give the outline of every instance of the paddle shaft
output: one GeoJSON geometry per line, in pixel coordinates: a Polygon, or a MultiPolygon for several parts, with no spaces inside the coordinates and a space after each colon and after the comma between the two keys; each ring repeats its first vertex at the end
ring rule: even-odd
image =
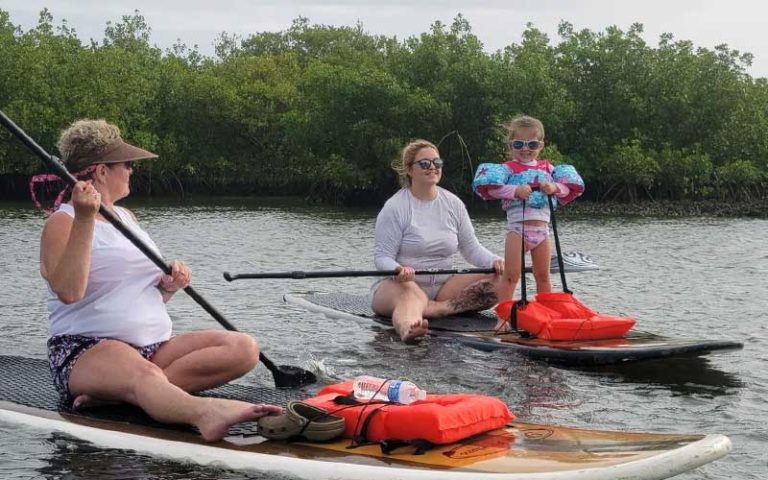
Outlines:
{"type": "Polygon", "coordinates": [[[564,267],[564,262],[558,233],[554,202],[552,196],[547,196],[550,211],[551,221],[555,243],[557,258],[561,279],[562,286],[565,293],[572,293],[567,286],[564,267]]]}
{"type": "MultiPolygon", "coordinates": [[[[338,271],[302,271],[280,272],[254,273],[234,274],[224,273],[224,278],[228,281],[243,279],[296,279],[319,278],[348,277],[379,277],[396,276],[399,272],[396,270],[342,270],[338,271]]],[[[419,275],[456,274],[485,274],[494,273],[494,269],[490,268],[462,268],[458,269],[436,269],[416,270],[414,274],[419,275]]]]}
{"type": "MultiPolygon", "coordinates": [[[[550,212],[551,221],[556,250],[556,257],[564,293],[572,293],[567,287],[565,273],[564,262],[558,235],[555,211],[554,203],[552,195],[546,195],[550,212]]],[[[523,304],[527,303],[526,286],[526,280],[524,274],[521,277],[521,301],[523,304]]],[[[527,272],[531,270],[525,266],[525,242],[522,238],[521,245],[521,263],[523,271],[527,272]]],[[[538,191],[541,187],[534,186],[531,191],[538,191]]],[[[525,207],[525,201],[523,201],[523,210],[525,207]]],[[[523,230],[525,225],[523,222],[523,230]]]]}
{"type": "MultiPolygon", "coordinates": [[[[554,202],[552,195],[547,195],[548,206],[550,211],[550,216],[555,243],[558,268],[561,278],[562,285],[564,293],[574,293],[568,289],[565,274],[564,262],[558,233],[557,226],[554,202]]],[[[521,301],[523,305],[527,302],[526,283],[525,276],[521,275],[521,301]]],[[[521,264],[524,271],[528,270],[525,266],[525,244],[523,239],[521,243],[521,264]]],[[[539,187],[533,187],[532,190],[539,190],[539,187]]],[[[523,201],[523,208],[525,208],[525,201],[523,201]]]]}
{"type": "MultiPolygon", "coordinates": [[[[58,158],[49,154],[0,110],[0,121],[3,125],[46,163],[58,176],[71,185],[75,184],[77,180],[66,168],[58,158]]],[[[99,206],[99,213],[166,274],[171,274],[171,268],[168,263],[130,230],[110,211],[106,209],[103,204],[99,206]]],[[[234,326],[190,285],[182,289],[227,330],[238,331],[234,326]]],[[[277,368],[264,354],[260,352],[260,359],[268,369],[274,373],[277,368]]]]}

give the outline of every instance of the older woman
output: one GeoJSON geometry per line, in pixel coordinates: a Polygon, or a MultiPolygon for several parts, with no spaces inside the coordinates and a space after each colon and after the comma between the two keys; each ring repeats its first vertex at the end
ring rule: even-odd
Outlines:
{"type": "Polygon", "coordinates": [[[438,186],[444,164],[435,145],[425,140],[415,140],[404,147],[400,159],[394,168],[398,173],[402,188],[385,203],[376,220],[374,260],[377,269],[399,271],[396,277],[379,281],[373,287],[372,309],[378,314],[392,317],[394,327],[403,341],[409,342],[427,333],[429,318],[436,318],[457,313],[487,308],[496,303],[504,269],[504,261],[479,243],[465,206],[457,196],[438,186]],[[494,267],[495,275],[472,274],[450,275],[415,275],[415,270],[428,268],[445,269],[453,268],[453,255],[459,251],[468,263],[479,267],[494,267]]]}
{"type": "Polygon", "coordinates": [[[154,154],[124,142],[117,127],[102,120],[79,120],[61,134],[58,144],[62,157],[80,180],[72,187],[71,202],[61,204],[45,223],[41,240],[41,274],[48,284],[50,321],[49,356],[54,383],[64,401],[79,409],[98,402],[126,402],[139,406],[158,421],[191,424],[197,427],[205,440],[217,440],[224,436],[231,425],[281,411],[280,407],[227,400],[195,397],[188,393],[218,386],[250,371],[258,362],[259,350],[254,339],[242,333],[223,331],[201,331],[172,336],[172,323],[164,305],[178,290],[187,286],[191,277],[190,269],[180,261],[171,262],[171,275],[166,275],[98,213],[100,204],[109,210],[151,248],[157,248],[129,210],[115,204],[130,193],[129,182],[134,162],[158,157],[154,154]]]}

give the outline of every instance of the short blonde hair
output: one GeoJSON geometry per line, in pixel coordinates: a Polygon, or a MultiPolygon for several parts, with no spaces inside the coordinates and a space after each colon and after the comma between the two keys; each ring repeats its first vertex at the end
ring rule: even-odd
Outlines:
{"type": "Polygon", "coordinates": [[[515,117],[503,125],[503,127],[506,132],[506,140],[509,141],[513,140],[516,132],[523,128],[533,128],[537,130],[537,140],[543,140],[545,136],[543,123],[539,119],[524,115],[519,116],[515,117]]]}
{"type": "Polygon", "coordinates": [[[79,170],[94,164],[111,164],[158,158],[156,154],[124,142],[122,138],[118,127],[103,120],[82,119],[75,122],[61,133],[57,146],[62,155],[63,159],[70,167],[79,170]]]}
{"type": "Polygon", "coordinates": [[[433,143],[423,139],[416,139],[407,144],[402,150],[400,158],[395,160],[392,165],[393,170],[398,174],[398,180],[401,187],[411,187],[411,179],[408,173],[409,168],[413,165],[417,152],[424,148],[432,148],[438,151],[438,149],[433,143]]]}
{"type": "Polygon", "coordinates": [[[87,166],[87,159],[93,158],[98,151],[122,139],[119,128],[101,119],[96,120],[86,119],[81,119],[72,124],[62,132],[57,143],[57,147],[61,154],[64,161],[70,166],[80,168],[87,166]]]}

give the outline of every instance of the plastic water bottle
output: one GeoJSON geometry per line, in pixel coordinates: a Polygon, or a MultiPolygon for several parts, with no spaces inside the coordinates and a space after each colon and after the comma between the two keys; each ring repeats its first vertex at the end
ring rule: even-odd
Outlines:
{"type": "Polygon", "coordinates": [[[418,400],[422,400],[426,398],[426,392],[418,387],[410,381],[396,380],[389,380],[365,375],[356,377],[353,382],[353,390],[355,398],[360,401],[377,400],[408,404],[418,400]]]}

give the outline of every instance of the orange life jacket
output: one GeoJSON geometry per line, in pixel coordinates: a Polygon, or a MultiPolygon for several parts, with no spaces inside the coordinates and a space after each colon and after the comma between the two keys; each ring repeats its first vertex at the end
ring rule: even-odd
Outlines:
{"type": "Polygon", "coordinates": [[[359,440],[361,436],[368,442],[399,441],[426,441],[435,444],[449,444],[476,434],[502,427],[515,418],[507,406],[499,399],[483,395],[465,394],[427,395],[426,399],[406,405],[380,402],[362,403],[350,406],[339,402],[339,400],[351,400],[352,381],[323,387],[316,396],[304,401],[345,419],[345,437],[359,440]]]}
{"type": "Polygon", "coordinates": [[[606,315],[594,312],[568,293],[552,292],[537,294],[535,301],[530,301],[523,306],[517,306],[513,312],[514,301],[500,302],[496,307],[496,312],[499,317],[508,320],[515,314],[515,327],[524,330],[540,339],[558,341],[592,340],[618,338],[622,337],[635,325],[635,320],[631,318],[606,315]]]}

